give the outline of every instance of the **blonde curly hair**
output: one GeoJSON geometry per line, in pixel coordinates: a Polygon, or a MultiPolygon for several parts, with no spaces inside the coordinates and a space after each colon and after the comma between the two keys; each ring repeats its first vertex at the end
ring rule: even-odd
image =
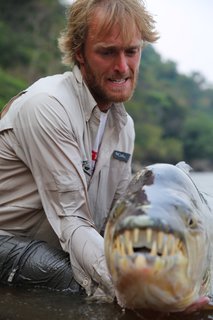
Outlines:
{"type": "Polygon", "coordinates": [[[158,34],[155,28],[155,22],[151,14],[146,11],[144,4],[141,0],[75,0],[70,6],[67,13],[67,26],[58,39],[59,47],[62,53],[62,62],[67,65],[78,64],[76,57],[76,53],[82,50],[86,39],[90,22],[94,17],[95,12],[98,8],[104,11],[104,18],[99,26],[100,34],[109,32],[114,25],[119,24],[123,39],[126,41],[131,40],[132,33],[131,26],[133,22],[140,33],[142,42],[154,43],[158,38],[158,34]]]}

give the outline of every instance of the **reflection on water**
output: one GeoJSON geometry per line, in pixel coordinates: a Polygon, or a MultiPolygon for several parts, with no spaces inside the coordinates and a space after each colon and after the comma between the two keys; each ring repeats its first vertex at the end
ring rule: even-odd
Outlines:
{"type": "MultiPolygon", "coordinates": [[[[49,319],[54,320],[87,320],[135,320],[139,319],[148,320],[201,320],[213,320],[213,311],[203,311],[189,315],[175,313],[170,315],[157,313],[144,312],[140,314],[128,311],[123,311],[117,304],[97,304],[87,302],[83,296],[78,296],[66,293],[55,292],[44,289],[32,289],[16,288],[0,287],[0,320],[45,320],[49,319]]],[[[200,190],[210,195],[210,202],[213,209],[213,173],[193,173],[193,179],[200,190]]]]}
{"type": "Polygon", "coordinates": [[[99,320],[135,320],[139,319],[148,320],[165,320],[163,319],[172,320],[213,320],[213,312],[198,312],[191,315],[175,314],[167,315],[156,313],[144,312],[140,314],[136,314],[135,312],[126,311],[124,312],[120,307],[115,304],[99,304],[86,302],[84,297],[75,295],[49,291],[45,289],[34,289],[10,288],[0,287],[0,320],[45,320],[49,319],[54,320],[99,320]]]}

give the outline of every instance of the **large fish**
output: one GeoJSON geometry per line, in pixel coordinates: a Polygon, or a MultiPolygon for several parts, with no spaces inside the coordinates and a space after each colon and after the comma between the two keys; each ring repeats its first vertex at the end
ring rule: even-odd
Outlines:
{"type": "Polygon", "coordinates": [[[213,229],[213,215],[206,201],[193,182],[189,175],[188,165],[183,162],[176,165],[164,164],[157,164],[149,166],[137,173],[131,182],[124,197],[118,200],[111,213],[105,231],[105,252],[107,263],[116,291],[118,302],[122,307],[133,309],[149,309],[170,312],[176,312],[186,310],[193,311],[207,303],[212,292],[212,277],[213,229]]]}

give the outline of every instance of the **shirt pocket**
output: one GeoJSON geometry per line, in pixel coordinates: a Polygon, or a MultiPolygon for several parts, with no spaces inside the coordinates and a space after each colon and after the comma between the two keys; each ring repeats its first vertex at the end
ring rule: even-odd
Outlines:
{"type": "Polygon", "coordinates": [[[78,211],[84,201],[85,197],[84,192],[84,187],[80,180],[77,176],[73,175],[71,177],[65,174],[53,174],[53,180],[47,183],[48,192],[51,194],[51,200],[53,204],[56,209],[58,215],[68,216],[70,215],[74,215],[76,211],[78,211]]]}

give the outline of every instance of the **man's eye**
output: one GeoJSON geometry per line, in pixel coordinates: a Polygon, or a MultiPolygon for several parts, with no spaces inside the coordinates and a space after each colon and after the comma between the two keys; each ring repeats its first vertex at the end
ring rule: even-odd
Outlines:
{"type": "Polygon", "coordinates": [[[105,51],[101,51],[101,54],[104,56],[109,56],[113,54],[113,50],[103,50],[105,51]]]}
{"type": "Polygon", "coordinates": [[[138,53],[138,49],[129,49],[125,51],[126,55],[131,56],[133,56],[137,54],[138,53]]]}

